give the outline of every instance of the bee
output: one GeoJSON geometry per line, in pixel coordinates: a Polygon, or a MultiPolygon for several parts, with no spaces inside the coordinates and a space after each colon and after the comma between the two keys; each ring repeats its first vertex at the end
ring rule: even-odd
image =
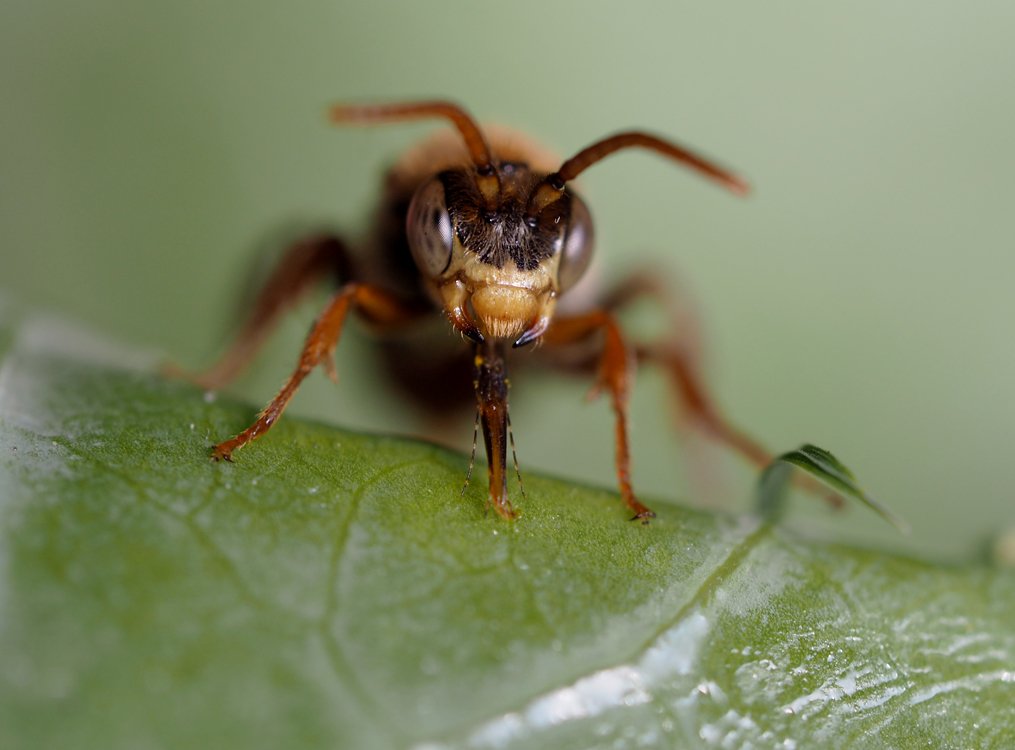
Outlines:
{"type": "Polygon", "coordinates": [[[560,359],[595,375],[594,391],[608,393],[614,411],[616,472],[621,496],[633,519],[645,522],[655,514],[638,500],[631,484],[627,402],[634,369],[639,364],[659,365],[666,371],[677,395],[697,426],[761,467],[772,457],[755,441],[726,421],[678,340],[638,341],[628,336],[618,323],[617,310],[640,296],[664,298],[657,282],[644,276],[622,280],[597,303],[575,313],[557,307],[583,277],[594,254],[594,231],[591,213],[571,184],[579,175],[611,154],[631,148],[646,149],[691,169],[738,195],[749,192],[744,179],[670,140],[637,130],[618,132],[593,143],[561,162],[516,132],[480,127],[465,109],[446,100],[377,105],[336,105],[329,112],[334,123],[370,125],[436,117],[451,124],[408,152],[388,172],[371,234],[356,252],[340,237],[323,233],[291,244],[252,302],[238,337],[217,363],[194,379],[209,389],[225,386],[248,364],[281,314],[314,285],[328,279],[338,286],[307,334],[296,368],[248,428],[211,448],[212,459],[232,461],[236,451],[271,430],[308,374],[320,365],[335,380],[335,350],[350,312],[356,314],[377,337],[385,361],[407,392],[442,403],[469,400],[469,380],[488,460],[489,506],[506,520],[518,515],[508,497],[507,449],[510,440],[508,352],[537,344],[541,355],[572,351],[572,357],[560,359]],[[442,330],[433,338],[435,319],[442,330]]]}

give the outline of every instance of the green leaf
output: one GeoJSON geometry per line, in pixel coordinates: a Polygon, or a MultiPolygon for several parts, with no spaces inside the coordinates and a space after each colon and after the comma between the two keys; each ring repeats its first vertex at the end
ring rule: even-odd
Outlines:
{"type": "Polygon", "coordinates": [[[796,467],[840,493],[860,501],[898,529],[902,533],[909,533],[909,525],[885,506],[866,493],[859,485],[852,471],[842,463],[830,452],[814,445],[806,444],[797,449],[778,456],[762,473],[758,481],[757,502],[763,516],[774,520],[782,515],[785,504],[785,496],[788,489],[792,467],[796,467]]]}
{"type": "Polygon", "coordinates": [[[246,425],[254,410],[157,377],[148,370],[103,364],[95,342],[31,320],[0,336],[0,748],[324,748],[931,747],[1012,747],[1015,739],[1015,579],[1011,571],[981,567],[946,569],[881,553],[806,542],[774,526],[652,502],[660,517],[648,527],[631,523],[614,492],[528,475],[522,518],[511,524],[486,511],[481,481],[459,496],[468,459],[429,444],[346,432],[289,418],[226,466],[207,460],[209,443],[246,425]]]}

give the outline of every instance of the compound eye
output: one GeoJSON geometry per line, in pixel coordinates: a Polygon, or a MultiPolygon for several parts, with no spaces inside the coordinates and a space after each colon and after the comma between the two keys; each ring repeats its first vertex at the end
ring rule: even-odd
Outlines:
{"type": "Polygon", "coordinates": [[[440,180],[435,178],[422,185],[416,192],[410,204],[406,221],[407,236],[413,258],[420,271],[429,278],[436,279],[449,267],[454,243],[452,222],[445,204],[444,187],[440,180]]]}
{"type": "Polygon", "coordinates": [[[571,194],[571,210],[558,271],[558,287],[560,292],[564,292],[579,281],[588,267],[592,257],[594,246],[594,233],[591,215],[584,203],[578,196],[571,194]]]}

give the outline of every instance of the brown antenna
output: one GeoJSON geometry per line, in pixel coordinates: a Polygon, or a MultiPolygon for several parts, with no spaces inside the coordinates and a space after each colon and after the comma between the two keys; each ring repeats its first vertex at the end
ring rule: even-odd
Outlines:
{"type": "Polygon", "coordinates": [[[527,212],[530,217],[538,216],[541,211],[559,198],[566,183],[574,179],[589,167],[617,151],[625,148],[638,147],[654,151],[685,165],[713,180],[734,193],[744,195],[750,191],[749,184],[741,177],[674,143],[641,131],[625,131],[602,139],[583,149],[562,164],[558,171],[547,176],[534,192],[530,199],[527,212]]]}
{"type": "Polygon", "coordinates": [[[449,101],[435,100],[381,105],[333,105],[329,110],[329,118],[336,123],[347,123],[370,124],[436,117],[449,119],[460,133],[478,174],[477,183],[488,204],[495,205],[500,188],[489,145],[476,122],[464,109],[449,101]]]}

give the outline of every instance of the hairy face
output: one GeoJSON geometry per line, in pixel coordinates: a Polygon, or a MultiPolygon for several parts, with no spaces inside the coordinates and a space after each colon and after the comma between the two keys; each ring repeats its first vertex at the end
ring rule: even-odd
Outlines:
{"type": "Polygon", "coordinates": [[[406,222],[414,260],[453,319],[458,309],[463,315],[476,318],[477,328],[484,337],[515,338],[527,331],[541,331],[548,324],[556,298],[580,278],[592,254],[592,221],[582,201],[571,191],[533,215],[530,197],[546,176],[521,163],[500,163],[495,170],[499,186],[494,202],[485,197],[471,169],[445,170],[420,187],[413,198],[406,222]]]}

